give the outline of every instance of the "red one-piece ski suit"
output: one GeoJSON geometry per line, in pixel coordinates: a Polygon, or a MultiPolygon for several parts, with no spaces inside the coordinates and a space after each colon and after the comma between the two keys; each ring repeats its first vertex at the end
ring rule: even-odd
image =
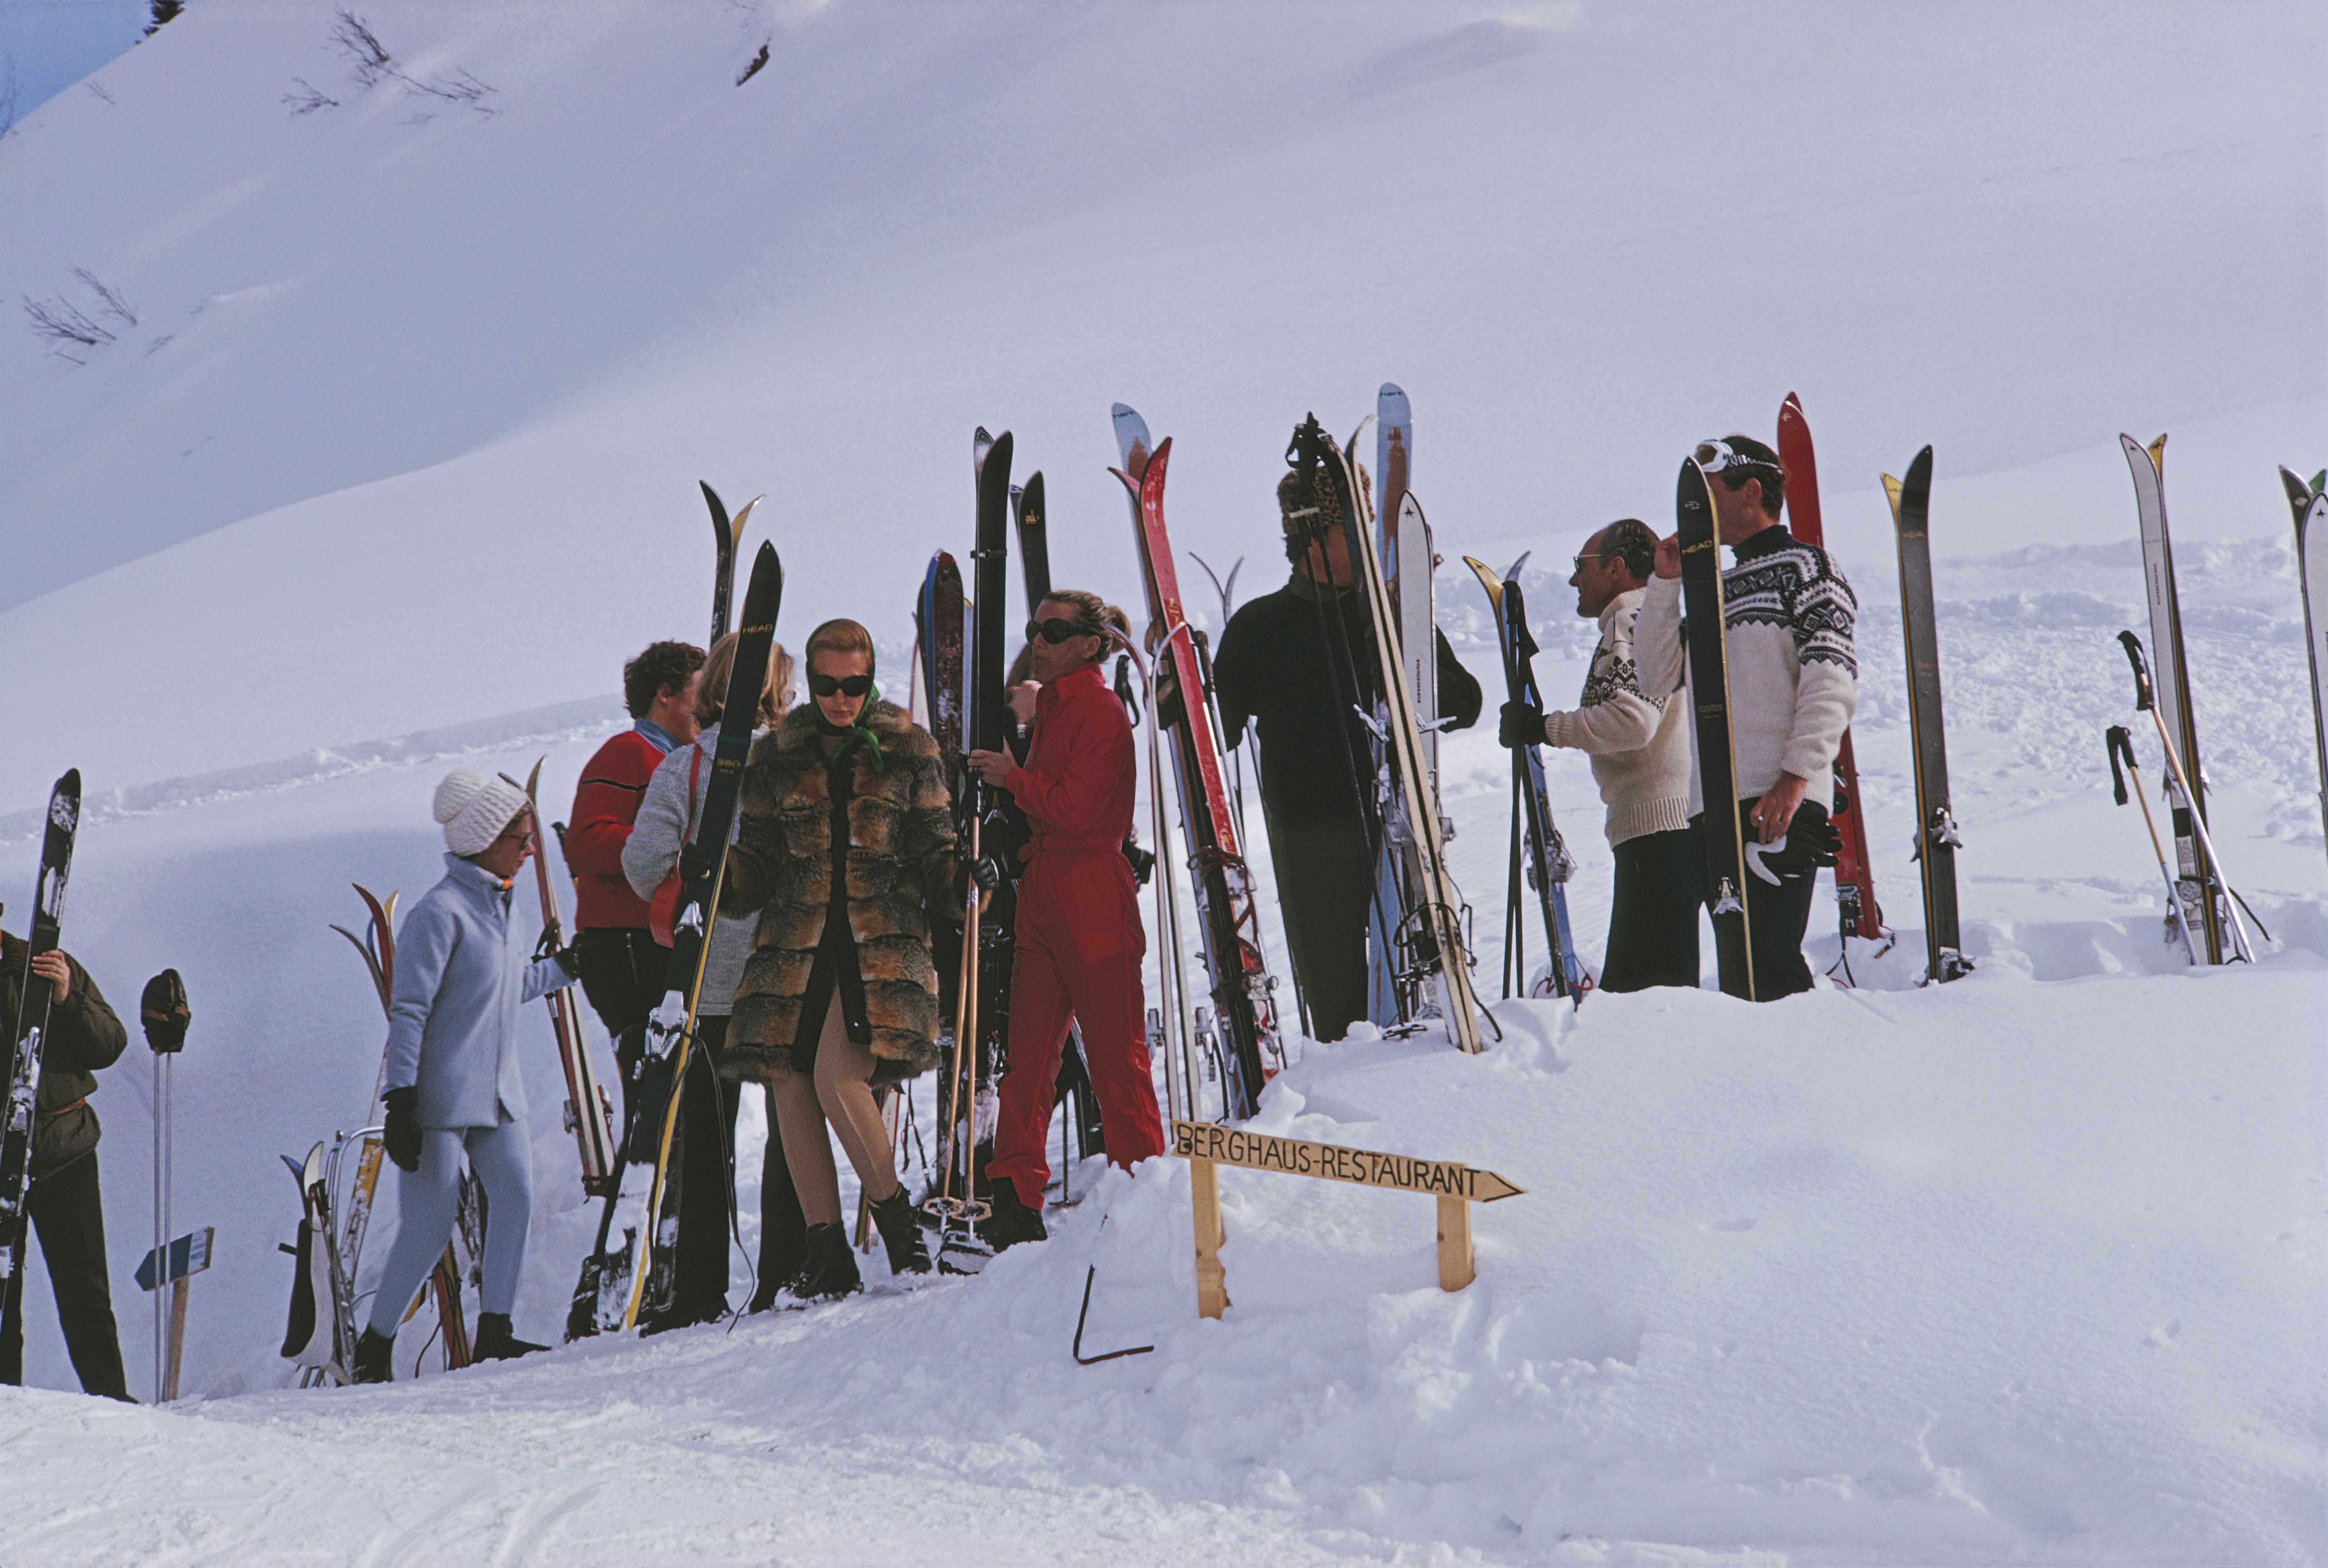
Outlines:
{"type": "Polygon", "coordinates": [[[1040,691],[1027,763],[1003,779],[1033,829],[1018,890],[1007,1070],[989,1176],[1011,1180],[1023,1205],[1039,1214],[1049,1173],[1046,1146],[1061,1053],[1070,1019],[1079,1020],[1110,1160],[1123,1168],[1165,1150],[1145,1038],[1141,968],[1145,947],[1134,877],[1121,849],[1133,821],[1136,763],[1131,728],[1122,707],[1094,663],[1065,676],[1040,691]]]}

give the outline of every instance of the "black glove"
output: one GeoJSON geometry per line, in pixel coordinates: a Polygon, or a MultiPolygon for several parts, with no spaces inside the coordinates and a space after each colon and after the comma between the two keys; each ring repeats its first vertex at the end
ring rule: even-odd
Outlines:
{"type": "MultiPolygon", "coordinates": [[[[1813,875],[1818,868],[1835,866],[1842,838],[1829,820],[1826,810],[1815,803],[1806,802],[1798,808],[1784,836],[1775,844],[1754,843],[1751,821],[1742,822],[1747,839],[1744,851],[1751,873],[1775,886],[1784,880],[1813,875]]],[[[1751,802],[1741,806],[1741,814],[1751,810],[1751,802]]]]}
{"type": "Polygon", "coordinates": [[[404,1172],[417,1172],[422,1146],[421,1129],[417,1119],[418,1086],[408,1086],[388,1090],[383,1096],[386,1113],[382,1141],[389,1158],[404,1172]]]}
{"type": "Polygon", "coordinates": [[[1133,870],[1136,887],[1145,887],[1149,884],[1155,863],[1156,856],[1142,847],[1133,839],[1127,837],[1123,841],[1122,853],[1133,870]]]}
{"type": "Polygon", "coordinates": [[[972,886],[983,893],[991,894],[999,890],[1008,878],[1004,867],[996,857],[989,855],[963,864],[959,891],[966,904],[972,886]]]}
{"type": "Polygon", "coordinates": [[[678,859],[678,872],[683,887],[709,880],[717,865],[718,858],[712,848],[694,840],[683,847],[678,859]]]}
{"type": "Polygon", "coordinates": [[[1544,716],[1542,709],[1515,699],[1504,703],[1499,711],[1498,742],[1505,747],[1515,749],[1525,746],[1544,744],[1545,740],[1544,716]]]}
{"type": "Polygon", "coordinates": [[[190,1020],[190,1009],[181,975],[174,969],[166,969],[147,982],[141,999],[141,1019],[151,1049],[156,1053],[174,1053],[183,1049],[190,1020]]]}
{"type": "Polygon", "coordinates": [[[561,970],[569,980],[580,980],[583,961],[577,948],[571,944],[552,950],[548,955],[556,961],[561,970]]]}

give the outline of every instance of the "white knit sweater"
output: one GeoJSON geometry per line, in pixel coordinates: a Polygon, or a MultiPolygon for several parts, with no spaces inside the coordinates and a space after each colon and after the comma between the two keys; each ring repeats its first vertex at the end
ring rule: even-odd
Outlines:
{"type": "Polygon", "coordinates": [[[1587,752],[1606,810],[1604,831],[1612,847],[1641,835],[1685,828],[1692,765],[1684,705],[1668,700],[1676,689],[1670,684],[1645,692],[1638,673],[1633,632],[1646,593],[1638,589],[1617,595],[1599,615],[1600,632],[1576,710],[1546,712],[1544,728],[1548,744],[1587,752]]]}
{"type": "MultiPolygon", "coordinates": [[[[1855,709],[1854,595],[1823,549],[1798,542],[1780,526],[1756,534],[1733,552],[1736,563],[1723,574],[1730,727],[1739,798],[1760,795],[1785,772],[1808,780],[1805,799],[1826,805],[1833,796],[1832,761],[1855,709]]],[[[1639,679],[1647,690],[1670,690],[1684,680],[1682,587],[1678,578],[1653,579],[1634,629],[1639,679]]],[[[1702,770],[1695,763],[1695,726],[1690,722],[1693,759],[1686,809],[1693,817],[1703,809],[1702,770]]]]}

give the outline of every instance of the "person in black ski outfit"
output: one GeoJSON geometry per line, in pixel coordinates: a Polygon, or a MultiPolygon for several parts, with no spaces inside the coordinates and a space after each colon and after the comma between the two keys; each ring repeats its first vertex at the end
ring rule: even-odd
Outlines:
{"type": "MultiPolygon", "coordinates": [[[[27,1209],[41,1246],[69,1354],[85,1393],[130,1403],[110,1296],[97,1152],[101,1128],[87,1099],[99,1087],[94,1074],[117,1061],[128,1042],[126,1030],[83,966],[60,950],[30,960],[33,982],[52,987],[52,1003],[36,1094],[27,1209]]],[[[26,1261],[21,1254],[7,1284],[0,1320],[0,1385],[23,1384],[23,1292],[26,1261]]],[[[27,943],[0,932],[0,1019],[17,1017],[27,962],[27,943]]]]}
{"type": "MultiPolygon", "coordinates": [[[[1240,606],[1225,628],[1213,660],[1216,702],[1228,745],[1237,746],[1249,721],[1257,728],[1262,793],[1287,938],[1312,1038],[1338,1040],[1367,1010],[1367,927],[1375,886],[1377,828],[1371,739],[1357,710],[1374,711],[1380,690],[1366,596],[1357,593],[1347,539],[1331,487],[1319,484],[1319,516],[1308,517],[1298,474],[1289,472],[1277,491],[1291,572],[1286,587],[1240,606]]],[[[1437,637],[1439,699],[1448,730],[1469,728],[1481,713],[1482,691],[1440,633],[1437,637]]]]}

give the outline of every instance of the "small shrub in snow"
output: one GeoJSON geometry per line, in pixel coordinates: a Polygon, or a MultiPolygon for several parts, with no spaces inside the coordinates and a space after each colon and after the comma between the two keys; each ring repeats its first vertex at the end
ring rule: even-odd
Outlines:
{"type": "Polygon", "coordinates": [[[295,116],[307,114],[324,108],[337,107],[338,101],[315,89],[303,79],[294,79],[294,86],[297,90],[284,94],[281,100],[295,116]]]}
{"type": "Polygon", "coordinates": [[[368,87],[396,73],[391,57],[367,23],[344,7],[336,13],[331,41],[348,59],[358,84],[368,87]]]}

